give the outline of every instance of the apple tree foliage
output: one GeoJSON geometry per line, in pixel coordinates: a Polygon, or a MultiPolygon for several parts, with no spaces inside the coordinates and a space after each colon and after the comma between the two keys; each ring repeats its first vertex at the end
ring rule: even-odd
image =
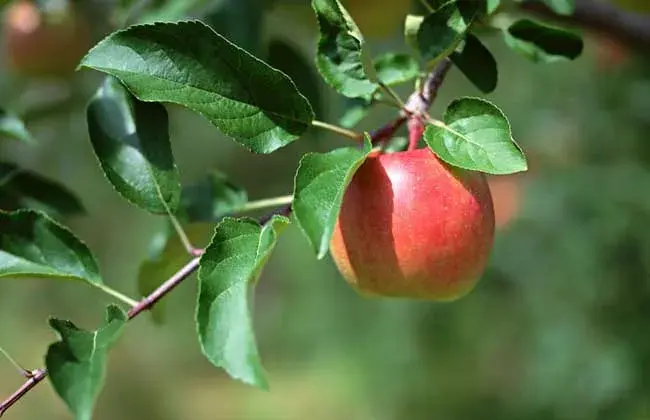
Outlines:
{"type": "MultiPolygon", "coordinates": [[[[88,137],[107,182],[127,201],[145,211],[180,221],[191,241],[205,246],[198,265],[198,293],[195,313],[198,341],[205,358],[237,380],[266,389],[269,384],[255,339],[250,300],[262,270],[287,224],[296,223],[318,259],[325,257],[347,184],[375,145],[370,133],[359,134],[351,146],[304,155],[296,169],[291,209],[262,221],[236,216],[248,201],[246,192],[217,172],[194,184],[182,185],[171,145],[166,103],[180,106],[198,114],[251,153],[270,154],[299,139],[313,126],[324,127],[318,119],[323,107],[311,76],[320,75],[331,89],[354,103],[341,125],[352,128],[377,104],[388,102],[400,108],[390,86],[408,83],[420,88],[427,74],[447,59],[484,95],[497,88],[499,66],[481,38],[485,34],[498,35],[506,45],[526,59],[541,63],[575,59],[582,51],[582,39],[572,31],[527,18],[501,19],[509,11],[499,0],[434,2],[405,18],[404,48],[372,57],[358,26],[339,0],[312,0],[311,4],[319,29],[315,60],[306,59],[283,41],[272,41],[266,48],[259,43],[259,34],[236,20],[260,20],[261,9],[248,0],[232,0],[198,20],[184,20],[193,11],[174,2],[151,5],[136,23],[111,33],[93,47],[79,63],[79,71],[101,72],[105,78],[87,104],[88,137]],[[193,233],[192,225],[213,224],[212,239],[193,233]]],[[[98,264],[90,249],[59,221],[59,217],[84,211],[82,204],[66,187],[7,161],[0,166],[0,278],[34,277],[78,281],[107,291],[98,264]]],[[[495,104],[476,96],[453,99],[440,119],[427,114],[423,143],[449,165],[490,174],[509,174],[527,170],[525,155],[514,140],[507,117],[495,104]]],[[[46,351],[45,362],[51,384],[78,420],[91,419],[95,400],[102,387],[108,348],[118,339],[128,318],[126,309],[111,304],[102,325],[93,331],[82,330],[69,321],[52,319],[49,324],[60,338],[46,351]]],[[[190,259],[170,229],[153,238],[150,257],[142,262],[139,288],[144,297],[190,259]]],[[[4,109],[0,115],[0,135],[32,145],[35,141],[17,115],[4,109]]],[[[571,14],[572,0],[544,0],[557,14],[571,14]]],[[[156,319],[163,319],[163,306],[152,309],[156,319]]],[[[333,123],[324,126],[341,133],[333,123]]]]}

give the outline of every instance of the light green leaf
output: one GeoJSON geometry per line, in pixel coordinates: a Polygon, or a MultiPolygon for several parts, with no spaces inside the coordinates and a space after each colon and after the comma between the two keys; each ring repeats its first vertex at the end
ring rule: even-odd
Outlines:
{"type": "Polygon", "coordinates": [[[416,78],[419,74],[420,70],[418,62],[414,58],[407,54],[393,53],[386,53],[379,56],[372,61],[378,78],[385,84],[391,86],[410,81],[416,78]]]}
{"type": "Polygon", "coordinates": [[[372,148],[369,136],[366,133],[364,148],[340,148],[327,153],[307,153],[301,160],[294,180],[294,200],[292,206],[294,216],[299,226],[317,255],[318,259],[324,258],[329,249],[329,245],[340,209],[345,191],[355,172],[365,160],[372,148]]]}
{"type": "Polygon", "coordinates": [[[162,104],[137,101],[114,77],[107,77],[104,82],[90,102],[87,109],[87,120],[90,137],[95,153],[106,176],[117,192],[134,205],[155,214],[165,214],[175,211],[178,205],[181,190],[179,174],[173,156],[169,136],[167,112],[162,104]]]}
{"type": "Polygon", "coordinates": [[[544,3],[555,12],[561,15],[572,15],[575,9],[575,0],[540,0],[544,3]]]}
{"type": "Polygon", "coordinates": [[[424,16],[417,15],[413,15],[409,14],[405,19],[404,30],[404,35],[406,44],[419,53],[419,46],[417,38],[417,34],[424,19],[424,16]]]}
{"type": "Polygon", "coordinates": [[[35,143],[36,141],[24,124],[24,122],[16,115],[4,109],[0,109],[0,136],[27,143],[35,143]]]}
{"type": "Polygon", "coordinates": [[[366,65],[367,60],[363,52],[364,39],[359,29],[349,14],[338,0],[312,0],[312,5],[318,20],[320,31],[320,37],[318,43],[316,62],[318,68],[325,81],[337,91],[343,95],[351,98],[362,97],[370,97],[379,87],[374,81],[371,66],[366,65]]]}
{"type": "Polygon", "coordinates": [[[372,102],[361,99],[360,98],[350,99],[345,98],[346,102],[343,115],[339,118],[339,124],[346,128],[353,128],[363,120],[369,114],[372,107],[372,102]]]}
{"type": "Polygon", "coordinates": [[[255,220],[244,218],[240,219],[226,218],[217,225],[212,241],[201,258],[199,273],[199,289],[196,312],[196,320],[199,338],[203,353],[215,366],[223,368],[231,377],[267,390],[268,384],[256,345],[248,299],[254,285],[271,253],[280,232],[289,223],[289,219],[281,216],[274,216],[267,224],[260,226],[255,220]]]}
{"type": "Polygon", "coordinates": [[[446,110],[444,117],[444,127],[433,125],[428,125],[424,134],[424,140],[432,151],[444,161],[454,166],[466,169],[480,171],[492,174],[508,174],[527,170],[527,164],[524,154],[513,140],[509,123],[502,111],[488,101],[477,98],[461,98],[453,101],[446,110]]]}
{"type": "Polygon", "coordinates": [[[19,167],[12,163],[0,162],[0,208],[7,210],[16,210],[22,208],[34,208],[61,215],[75,215],[85,213],[85,209],[75,194],[62,184],[31,171],[19,167]]]}
{"type": "Polygon", "coordinates": [[[436,62],[452,53],[464,38],[479,11],[480,2],[447,2],[434,12],[426,16],[419,26],[417,34],[417,44],[422,58],[431,64],[436,62]]]}
{"type": "Polygon", "coordinates": [[[19,210],[14,212],[9,212],[0,211],[0,277],[32,277],[63,278],[81,280],[93,284],[101,284],[102,280],[96,260],[86,245],[77,238],[66,228],[59,224],[42,212],[31,210],[19,210]]]}
{"type": "Polygon", "coordinates": [[[196,20],[176,23],[159,23],[151,25],[136,25],[109,35],[92,49],[81,62],[81,66],[92,68],[112,75],[120,79],[139,100],[150,102],[171,102],[188,108],[204,116],[224,133],[233,138],[249,150],[258,153],[269,153],[294,141],[309,128],[314,117],[310,104],[286,75],[233,44],[204,24],[196,20]]]}
{"type": "Polygon", "coordinates": [[[57,394],[63,399],[77,420],[91,420],[95,402],[103,386],[106,368],[107,352],[111,345],[120,337],[127,320],[127,315],[118,307],[114,305],[107,306],[104,322],[100,328],[94,331],[88,331],[80,329],[71,322],[55,319],[50,320],[50,325],[58,334],[61,340],[49,346],[45,359],[50,381],[57,394]]]}
{"type": "Polygon", "coordinates": [[[501,4],[501,0],[487,0],[486,5],[486,10],[487,14],[491,14],[495,12],[500,5],[501,4]]]}
{"type": "Polygon", "coordinates": [[[580,36],[570,31],[543,23],[527,19],[522,19],[511,25],[507,30],[503,32],[505,41],[508,46],[516,52],[534,62],[538,62],[549,63],[558,61],[571,60],[575,59],[582,53],[583,47],[583,42],[580,36]]]}
{"type": "Polygon", "coordinates": [[[454,52],[450,57],[453,62],[470,81],[480,90],[484,93],[490,93],[496,88],[498,80],[498,73],[496,61],[488,49],[481,42],[478,38],[471,34],[467,34],[462,50],[454,52]]]}
{"type": "Polygon", "coordinates": [[[191,223],[198,222],[213,222],[245,205],[248,200],[247,194],[245,190],[229,181],[224,174],[217,171],[213,171],[197,182],[183,187],[178,213],[180,219],[191,223]]]}
{"type": "MultiPolygon", "coordinates": [[[[178,269],[188,262],[189,255],[172,226],[167,225],[152,237],[149,248],[149,254],[140,266],[138,276],[138,291],[141,297],[147,296],[178,271],[178,269]]],[[[206,223],[193,223],[182,226],[186,233],[191,243],[201,247],[205,246],[209,242],[213,229],[213,225],[206,223]]],[[[150,311],[154,321],[158,323],[163,323],[165,319],[167,297],[164,297],[153,306],[150,311]]]]}

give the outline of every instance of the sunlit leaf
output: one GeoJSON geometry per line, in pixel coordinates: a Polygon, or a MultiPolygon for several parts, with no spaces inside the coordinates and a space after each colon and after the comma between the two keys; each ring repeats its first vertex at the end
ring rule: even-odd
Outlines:
{"type": "Polygon", "coordinates": [[[326,82],[342,95],[353,98],[360,97],[368,97],[378,89],[374,76],[365,56],[363,51],[364,41],[362,34],[350,15],[338,0],[312,0],[312,4],[318,20],[320,32],[316,62],[320,72],[326,82]]]}
{"type": "Polygon", "coordinates": [[[460,98],[452,102],[447,109],[444,116],[445,127],[440,127],[432,124],[427,126],[424,136],[425,141],[431,150],[444,161],[454,166],[466,169],[480,171],[493,174],[508,174],[527,170],[527,164],[524,154],[513,140],[509,123],[504,114],[496,106],[485,100],[477,98],[460,98]]]}
{"type": "Polygon", "coordinates": [[[110,346],[120,337],[127,319],[126,313],[114,304],[107,307],[104,322],[100,328],[94,331],[81,330],[71,322],[57,319],[50,319],[50,326],[58,333],[60,340],[49,347],[45,359],[50,381],[58,395],[63,399],[77,420],[91,420],[94,406],[104,382],[106,369],[107,352],[110,346]]]}
{"type": "Polygon", "coordinates": [[[196,320],[199,338],[203,353],[215,366],[223,368],[231,377],[267,390],[268,384],[257,348],[253,328],[253,323],[249,305],[249,296],[255,283],[275,244],[278,235],[289,222],[287,218],[275,215],[267,224],[260,226],[255,220],[226,218],[217,226],[210,244],[201,258],[199,273],[199,289],[196,312],[196,320]]]}
{"type": "Polygon", "coordinates": [[[130,202],[154,214],[164,214],[175,211],[178,204],[181,190],[179,174],[174,161],[170,143],[167,112],[162,104],[142,102],[136,99],[114,77],[107,77],[104,82],[90,102],[87,109],[87,119],[90,139],[101,166],[106,176],[118,193],[130,202]]]}
{"type": "Polygon", "coordinates": [[[0,277],[37,277],[71,279],[80,280],[96,284],[103,283],[97,263],[87,246],[76,237],[67,229],[42,212],[31,210],[19,210],[11,213],[0,211],[0,277]]]}
{"type": "Polygon", "coordinates": [[[390,86],[410,81],[416,78],[419,74],[420,70],[418,62],[414,58],[407,54],[395,53],[386,53],[377,57],[372,61],[378,78],[385,84],[390,86]]]}
{"type": "Polygon", "coordinates": [[[364,148],[340,148],[327,153],[307,153],[301,160],[295,177],[293,209],[293,214],[300,228],[305,235],[320,260],[328,253],[330,242],[346,188],[359,166],[364,162],[372,147],[368,136],[366,135],[364,148]]]}
{"type": "Polygon", "coordinates": [[[121,80],[138,99],[149,102],[171,102],[188,108],[202,115],[223,132],[253,152],[269,153],[295,140],[310,127],[314,116],[310,104],[286,75],[233,44],[204,24],[196,20],[176,23],[160,23],[149,25],[136,25],[109,35],[92,49],[82,61],[81,65],[111,74],[121,80]]]}

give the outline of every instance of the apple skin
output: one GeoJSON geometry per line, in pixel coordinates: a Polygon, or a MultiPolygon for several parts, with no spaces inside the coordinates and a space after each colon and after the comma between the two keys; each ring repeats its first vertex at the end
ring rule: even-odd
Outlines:
{"type": "Polygon", "coordinates": [[[494,240],[495,218],[491,195],[486,178],[482,173],[453,168],[440,160],[427,148],[388,154],[371,154],[356,172],[345,193],[341,209],[330,246],[331,255],[337,267],[347,282],[362,294],[367,295],[446,301],[456,300],[470,292],[477,283],[487,264],[494,240]]]}
{"type": "Polygon", "coordinates": [[[2,39],[9,68],[18,75],[28,77],[49,77],[60,78],[67,77],[73,74],[80,60],[92,45],[92,38],[88,24],[80,14],[71,8],[65,16],[60,16],[58,20],[53,20],[30,1],[18,0],[8,5],[3,17],[2,39]]]}

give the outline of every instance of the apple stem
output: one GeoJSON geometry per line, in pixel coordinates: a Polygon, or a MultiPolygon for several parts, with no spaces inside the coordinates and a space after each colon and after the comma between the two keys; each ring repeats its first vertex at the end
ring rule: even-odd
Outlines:
{"type": "Polygon", "coordinates": [[[409,120],[408,125],[408,130],[409,134],[408,139],[408,149],[409,151],[417,149],[418,144],[424,132],[425,127],[423,122],[421,118],[417,115],[413,115],[409,120]]]}

